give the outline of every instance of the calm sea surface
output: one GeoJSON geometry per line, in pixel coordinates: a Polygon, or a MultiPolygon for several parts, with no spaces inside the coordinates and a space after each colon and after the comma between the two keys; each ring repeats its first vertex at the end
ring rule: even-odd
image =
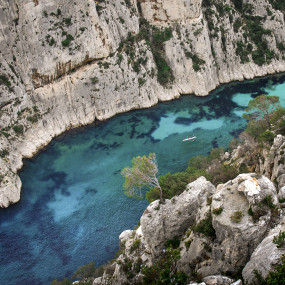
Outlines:
{"type": "Polygon", "coordinates": [[[56,278],[70,277],[78,266],[94,261],[99,265],[112,258],[118,247],[118,237],[123,230],[131,229],[135,226],[148,203],[144,200],[137,200],[124,196],[122,188],[123,180],[120,174],[121,169],[131,165],[132,156],[156,153],[160,174],[184,170],[190,157],[197,155],[205,155],[214,147],[222,146],[227,147],[228,143],[244,129],[246,123],[242,116],[249,100],[261,94],[278,95],[285,107],[285,74],[225,85],[205,97],[183,96],[177,100],[160,104],[150,109],[134,111],[116,116],[108,121],[70,132],[52,141],[45,151],[32,160],[27,160],[20,174],[23,184],[21,202],[6,209],[0,209],[0,275],[4,285],[46,285],[56,278]],[[197,136],[195,141],[181,142],[188,136],[197,136]]]}

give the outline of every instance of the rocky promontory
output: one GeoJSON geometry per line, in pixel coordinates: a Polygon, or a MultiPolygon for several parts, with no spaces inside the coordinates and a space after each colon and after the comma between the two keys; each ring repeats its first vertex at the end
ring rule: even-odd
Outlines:
{"type": "MultiPolygon", "coordinates": [[[[284,163],[277,162],[284,157],[284,152],[279,151],[285,147],[285,137],[278,135],[275,139],[273,144],[266,152],[267,161],[262,163],[263,167],[259,165],[257,169],[265,169],[274,175],[273,169],[278,170],[278,183],[274,184],[266,172],[248,173],[241,174],[229,181],[216,187],[204,177],[200,177],[195,181],[188,184],[184,192],[162,203],[158,200],[151,203],[144,212],[140,220],[140,226],[135,230],[126,230],[120,236],[121,253],[119,257],[105,268],[103,276],[95,279],[93,284],[147,284],[152,275],[165,284],[189,284],[181,281],[183,276],[193,284],[219,285],[226,284],[242,284],[241,277],[249,284],[262,284],[254,283],[257,275],[266,278],[269,272],[274,270],[276,266],[283,262],[285,251],[285,232],[284,199],[284,181],[279,179],[285,169],[284,163]],[[168,276],[174,283],[168,283],[168,276]]],[[[233,163],[234,151],[226,161],[233,163]]]]}
{"type": "Polygon", "coordinates": [[[16,172],[22,167],[22,158],[31,157],[56,136],[72,128],[90,123],[96,120],[104,120],[116,114],[138,108],[151,107],[159,101],[170,100],[185,94],[193,93],[200,96],[206,95],[220,84],[285,71],[285,31],[283,6],[276,0],[246,1],[212,0],[169,0],[165,1],[151,0],[124,0],[119,2],[114,0],[83,1],[71,0],[48,1],[36,0],[0,0],[0,47],[0,207],[6,207],[20,200],[21,182],[16,172]]]}

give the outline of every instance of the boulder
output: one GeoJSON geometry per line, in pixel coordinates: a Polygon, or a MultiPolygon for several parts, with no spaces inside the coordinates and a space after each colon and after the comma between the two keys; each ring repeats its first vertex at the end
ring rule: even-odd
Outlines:
{"type": "Polygon", "coordinates": [[[165,246],[166,241],[183,235],[188,228],[196,222],[196,218],[201,206],[207,204],[207,198],[213,195],[215,189],[214,185],[205,179],[205,177],[200,177],[199,179],[187,185],[187,189],[181,194],[172,198],[171,200],[166,200],[164,204],[162,204],[157,200],[149,205],[143,214],[140,221],[141,225],[141,229],[145,239],[150,247],[153,255],[158,256],[165,246]]]}
{"type": "Polygon", "coordinates": [[[255,279],[254,271],[257,270],[261,275],[264,279],[268,275],[269,271],[273,270],[275,265],[279,263],[281,258],[285,253],[285,247],[277,248],[276,244],[273,242],[273,238],[281,232],[285,232],[285,225],[283,220],[283,223],[277,226],[268,233],[268,234],[262,241],[254,251],[249,261],[244,268],[242,272],[243,277],[246,281],[250,283],[254,281],[255,279]]]}

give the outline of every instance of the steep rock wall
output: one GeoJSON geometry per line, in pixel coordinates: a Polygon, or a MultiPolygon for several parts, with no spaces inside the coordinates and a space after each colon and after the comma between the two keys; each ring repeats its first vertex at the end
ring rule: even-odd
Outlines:
{"type": "Polygon", "coordinates": [[[132,1],[75,1],[34,1],[0,0],[1,15],[0,20],[0,90],[1,94],[0,101],[0,150],[5,151],[1,158],[0,171],[1,184],[0,206],[5,207],[19,200],[21,183],[16,173],[22,165],[22,157],[30,157],[39,149],[45,145],[55,136],[73,127],[90,123],[96,119],[103,120],[121,112],[125,112],[132,109],[149,107],[161,100],[170,100],[182,94],[194,93],[198,95],[206,95],[220,84],[235,80],[241,80],[278,72],[285,71],[285,33],[284,16],[282,12],[274,9],[266,0],[259,1],[258,5],[252,0],[246,2],[252,5],[249,12],[240,11],[228,0],[216,1],[210,7],[199,1],[132,1]],[[151,36],[161,27],[172,27],[172,37],[158,46],[147,43],[144,33],[145,24],[138,19],[143,16],[157,27],[148,29],[151,36]],[[158,57],[153,48],[158,48],[158,52],[172,71],[172,79],[166,84],[161,86],[158,57]],[[267,48],[267,53],[261,53],[253,33],[248,27],[254,25],[262,26],[260,37],[267,48]]]}

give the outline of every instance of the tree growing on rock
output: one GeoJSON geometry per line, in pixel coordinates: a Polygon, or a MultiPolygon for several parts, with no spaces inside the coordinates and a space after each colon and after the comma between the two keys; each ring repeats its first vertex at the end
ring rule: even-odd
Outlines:
{"type": "Polygon", "coordinates": [[[155,187],[159,190],[160,198],[161,203],[164,201],[161,188],[159,184],[158,179],[156,176],[158,172],[158,168],[156,160],[156,156],[155,153],[151,153],[147,156],[137,156],[132,159],[132,167],[127,167],[122,170],[121,173],[125,178],[125,182],[123,186],[125,190],[124,193],[128,196],[138,198],[143,198],[142,189],[145,188],[150,188],[155,187]]]}
{"type": "Polygon", "coordinates": [[[247,112],[250,112],[248,114],[244,114],[244,118],[251,120],[265,120],[266,124],[270,129],[270,121],[272,114],[273,116],[274,111],[280,108],[279,97],[277,96],[270,96],[262,95],[250,100],[250,101],[247,108],[246,109],[247,112]]]}

